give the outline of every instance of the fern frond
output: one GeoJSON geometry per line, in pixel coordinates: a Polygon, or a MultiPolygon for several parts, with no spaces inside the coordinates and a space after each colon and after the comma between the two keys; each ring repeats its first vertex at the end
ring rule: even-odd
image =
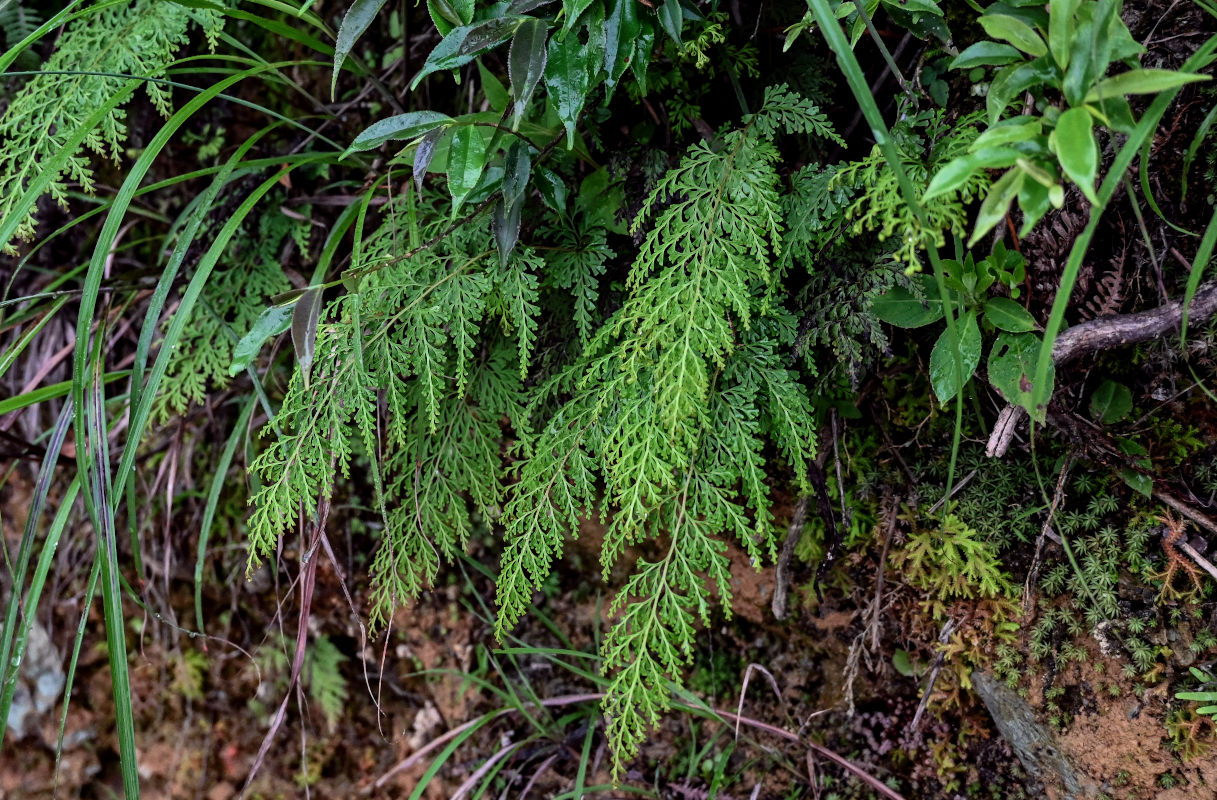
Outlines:
{"type": "Polygon", "coordinates": [[[811,106],[782,93],[744,129],[724,134],[717,148],[698,143],[658,183],[639,213],[633,231],[650,224],[628,278],[625,304],[589,339],[582,360],[543,391],[571,391],[538,437],[528,443],[529,461],[521,468],[504,513],[507,539],[499,590],[499,636],[513,624],[561,551],[564,538],[591,506],[597,471],[610,522],[600,556],[607,572],[628,545],[647,538],[665,540],[668,554],[658,562],[642,561],[611,607],[618,619],[604,642],[604,669],[611,682],[603,705],[618,765],[633,754],[670,702],[669,684],[678,684],[692,649],[697,625],[709,622],[711,587],[729,614],[731,591],[724,535],[737,538],[757,563],[774,553],[774,529],[762,452],[767,440],[775,443],[800,474],[814,445],[814,415],[806,392],[778,357],[779,347],[792,348],[795,333],[770,267],[779,252],[784,225],[773,133],[795,118],[810,126],[811,106]]]}
{"type": "MultiPolygon", "coordinates": [[[[16,208],[30,180],[40,173],[96,108],[100,108],[133,79],[160,77],[173,61],[176,52],[188,42],[187,30],[192,20],[202,24],[209,38],[216,36],[224,18],[221,13],[157,0],[137,0],[133,3],[104,5],[70,23],[60,40],[59,47],[43,67],[43,73],[30,80],[17,92],[0,118],[0,180],[0,219],[18,212],[22,219],[16,230],[16,238],[32,239],[36,224],[35,207],[16,208]]],[[[118,161],[127,136],[124,111],[116,110],[103,119],[49,183],[46,192],[58,203],[66,206],[69,183],[78,184],[85,192],[93,192],[93,172],[83,150],[118,161]]],[[[169,87],[147,80],[143,84],[155,108],[166,117],[171,112],[169,87]]],[[[0,251],[15,253],[11,242],[0,242],[0,251]]]]}
{"type": "Polygon", "coordinates": [[[317,704],[325,720],[328,731],[333,734],[338,723],[342,718],[349,695],[347,684],[339,666],[348,659],[327,636],[318,636],[313,639],[307,652],[304,676],[309,695],[317,704]]]}
{"type": "Polygon", "coordinates": [[[845,142],[835,130],[826,116],[817,105],[793,91],[785,83],[766,87],[762,108],[750,121],[761,137],[770,137],[782,130],[792,134],[802,134],[813,135],[833,142],[841,147],[846,147],[845,142]]]}

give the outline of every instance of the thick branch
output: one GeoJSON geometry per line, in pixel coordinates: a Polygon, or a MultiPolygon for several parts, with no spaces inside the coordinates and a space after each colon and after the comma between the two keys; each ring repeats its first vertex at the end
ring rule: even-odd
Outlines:
{"type": "MultiPolygon", "coordinates": [[[[1052,353],[1053,360],[1058,366],[1085,354],[1153,340],[1179,329],[1182,322],[1182,300],[1177,300],[1147,311],[1090,320],[1065,330],[1056,338],[1052,353]]],[[[1217,314],[1217,281],[1199,286],[1189,308],[1189,325],[1202,323],[1217,314]]]]}

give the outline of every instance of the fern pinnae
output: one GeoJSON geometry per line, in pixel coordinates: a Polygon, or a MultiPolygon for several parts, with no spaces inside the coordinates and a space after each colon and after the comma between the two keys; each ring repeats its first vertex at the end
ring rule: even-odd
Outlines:
{"type": "MultiPolygon", "coordinates": [[[[44,190],[57,204],[66,205],[68,183],[75,183],[91,194],[93,187],[92,168],[79,152],[83,148],[118,161],[126,135],[123,111],[116,109],[100,117],[94,125],[88,118],[93,109],[103,107],[108,99],[124,90],[131,78],[156,78],[172,63],[176,51],[187,43],[186,29],[193,20],[202,24],[210,39],[222,23],[222,16],[210,10],[195,9],[156,0],[138,0],[134,3],[100,6],[70,23],[57,49],[44,66],[43,74],[37,75],[15,94],[0,120],[0,137],[7,145],[0,152],[0,217],[17,216],[16,238],[31,239],[37,220],[33,207],[17,207],[26,187],[38,173],[58,162],[55,156],[64,151],[77,131],[89,126],[80,146],[71,148],[66,161],[51,174],[44,190]]],[[[154,80],[142,82],[155,108],[164,116],[170,115],[170,89],[154,80]]],[[[0,248],[14,253],[10,241],[0,241],[0,248]]]]}

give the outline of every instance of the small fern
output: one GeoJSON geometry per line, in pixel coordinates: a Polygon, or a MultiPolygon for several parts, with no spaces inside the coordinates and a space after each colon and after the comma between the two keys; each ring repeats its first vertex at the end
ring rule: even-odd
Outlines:
{"type": "MultiPolygon", "coordinates": [[[[202,404],[209,392],[227,386],[235,343],[249,330],[271,297],[291,288],[281,267],[281,254],[287,241],[306,249],[310,226],[306,219],[294,219],[276,210],[269,210],[258,218],[255,230],[237,238],[226,253],[225,266],[213,272],[178,344],[179,355],[171,361],[154,404],[154,415],[161,420],[183,413],[193,404],[202,404]]],[[[301,212],[307,217],[308,210],[306,206],[301,212]]]]}
{"type": "MultiPolygon", "coordinates": [[[[838,169],[832,187],[850,189],[857,197],[847,211],[853,235],[875,232],[881,241],[889,242],[895,258],[912,268],[919,268],[921,253],[928,247],[942,248],[947,234],[964,235],[968,222],[966,207],[988,190],[989,180],[982,170],[958,187],[925,206],[925,225],[901,198],[896,175],[887,165],[880,148],[876,145],[867,157],[838,169]]],[[[941,109],[910,115],[893,128],[892,135],[901,155],[904,170],[919,192],[924,192],[930,178],[939,167],[966,152],[968,146],[978,135],[977,125],[981,118],[979,113],[952,120],[941,109]]]]}

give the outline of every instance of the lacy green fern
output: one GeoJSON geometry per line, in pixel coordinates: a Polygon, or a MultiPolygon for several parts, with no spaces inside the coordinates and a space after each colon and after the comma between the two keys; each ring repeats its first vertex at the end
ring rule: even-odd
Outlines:
{"type": "MultiPolygon", "coordinates": [[[[239,236],[229,247],[223,267],[213,272],[178,344],[179,356],[171,361],[154,405],[154,415],[161,420],[184,412],[193,404],[202,404],[210,391],[226,386],[230,380],[228,371],[236,341],[253,325],[269,298],[290,288],[281,264],[281,255],[287,241],[306,251],[311,226],[305,218],[294,219],[276,210],[268,210],[257,219],[256,229],[239,236]]],[[[301,212],[307,216],[309,210],[306,206],[301,212]]]]}
{"type": "Polygon", "coordinates": [[[773,91],[774,103],[716,142],[693,145],[680,164],[662,178],[643,206],[634,230],[651,223],[628,278],[626,302],[592,338],[583,358],[545,390],[571,392],[527,446],[530,457],[512,488],[504,516],[507,542],[498,590],[500,636],[525,612],[533,590],[543,582],[576,520],[593,512],[598,473],[611,517],[601,557],[606,573],[628,545],[655,539],[660,557],[643,559],[609,608],[616,620],[601,649],[609,685],[604,705],[609,735],[619,759],[631,756],[670,704],[669,684],[682,684],[698,625],[708,623],[713,591],[729,614],[731,592],[724,534],[735,537],[755,561],[773,556],[774,540],[769,489],[761,451],[766,439],[777,445],[800,486],[815,442],[813,413],[807,391],[782,363],[794,340],[794,320],[782,310],[772,265],[780,253],[783,224],[773,134],[780,128],[831,133],[816,107],[783,91],[773,91]]]}
{"type": "MultiPolygon", "coordinates": [[[[188,43],[187,30],[192,21],[201,25],[208,40],[214,44],[224,18],[220,12],[154,0],[137,0],[131,3],[103,4],[72,22],[61,37],[59,46],[41,70],[13,96],[0,120],[0,179],[0,219],[17,213],[22,219],[15,232],[18,239],[31,239],[37,222],[34,206],[19,203],[31,179],[50,166],[49,162],[63,150],[68,139],[83,126],[92,113],[129,88],[131,82],[142,83],[157,111],[169,115],[171,88],[152,79],[160,78],[180,48],[188,43]]],[[[118,161],[127,135],[124,112],[116,107],[89,131],[82,144],[57,170],[45,191],[58,203],[66,205],[70,183],[88,192],[93,192],[93,172],[83,150],[118,161]]],[[[11,242],[0,242],[3,252],[15,253],[11,242]]]]}
{"type": "MultiPolygon", "coordinates": [[[[901,198],[896,175],[887,165],[879,147],[875,146],[867,157],[838,169],[833,184],[835,188],[849,188],[857,197],[847,211],[853,233],[875,232],[881,241],[890,241],[894,256],[912,268],[919,267],[921,254],[927,247],[944,247],[946,234],[963,235],[968,222],[966,206],[987,191],[990,181],[983,172],[977,172],[957,187],[926,205],[924,224],[901,198]]],[[[942,165],[966,152],[968,146],[978,135],[979,113],[952,120],[941,110],[912,114],[893,127],[892,135],[900,153],[905,172],[918,190],[924,192],[931,175],[942,165]]]]}

